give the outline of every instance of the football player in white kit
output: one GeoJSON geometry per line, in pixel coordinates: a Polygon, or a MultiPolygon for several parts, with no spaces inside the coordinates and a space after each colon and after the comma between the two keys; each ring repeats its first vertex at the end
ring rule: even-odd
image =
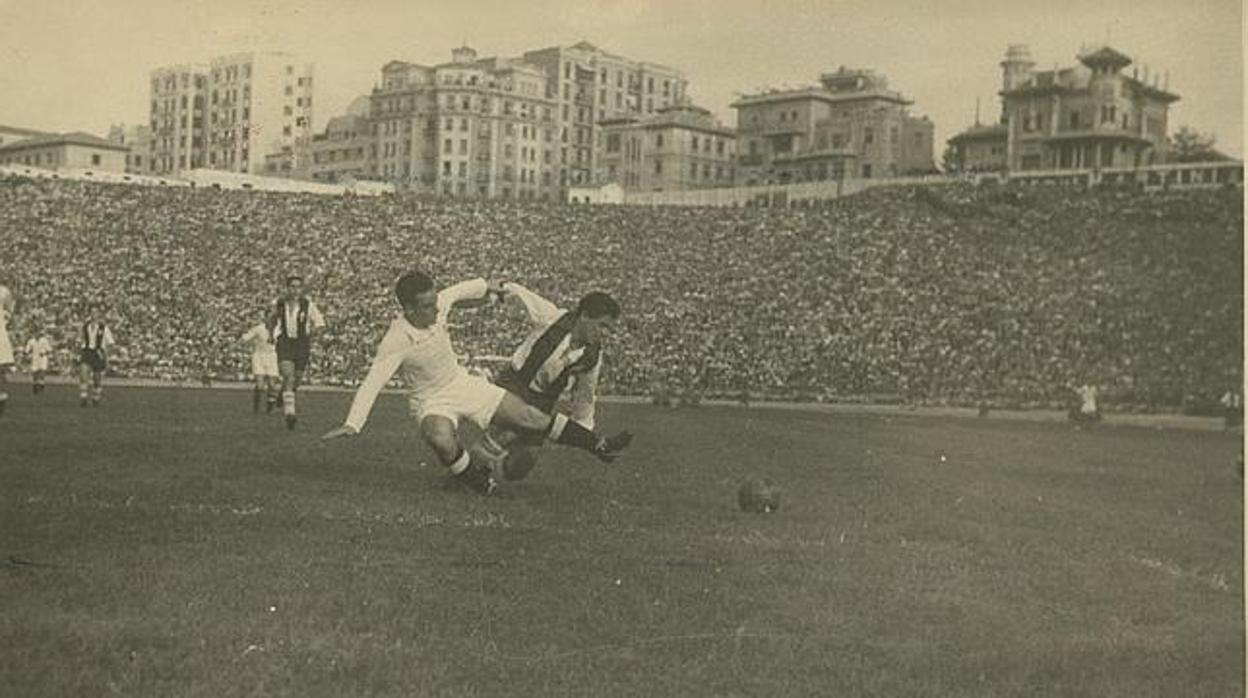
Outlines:
{"type": "Polygon", "coordinates": [[[30,338],[24,348],[29,360],[32,379],[32,393],[37,395],[45,391],[45,375],[49,368],[49,358],[53,351],[53,345],[50,338],[45,334],[40,334],[39,336],[30,338]]]}
{"type": "Polygon", "coordinates": [[[480,494],[488,494],[496,487],[495,463],[491,457],[473,458],[460,444],[458,429],[461,418],[470,420],[483,430],[492,424],[517,431],[543,434],[549,440],[586,450],[605,462],[611,462],[628,443],[616,437],[604,438],[563,415],[550,416],[480,376],[470,374],[457,360],[447,329],[447,317],[454,304],[502,295],[501,286],[492,287],[479,277],[438,291],[433,278],[421,272],[410,272],[399,279],[395,290],[402,312],[392,322],[380,344],[368,374],[357,391],[345,423],[322,436],[323,440],[356,435],[361,431],[377,397],[397,370],[408,387],[409,410],[418,423],[424,439],[455,478],[480,494]]]}
{"type": "Polygon", "coordinates": [[[15,312],[16,302],[12,293],[5,285],[0,285],[0,416],[2,416],[8,401],[8,379],[7,375],[15,363],[13,348],[8,333],[8,321],[15,312]]]}
{"type": "Polygon", "coordinates": [[[266,401],[266,412],[271,412],[276,404],[277,388],[279,381],[279,368],[274,338],[263,316],[261,321],[251,327],[240,339],[241,343],[250,345],[252,349],[251,360],[252,372],[255,383],[253,390],[253,413],[258,413],[262,401],[266,401]]]}

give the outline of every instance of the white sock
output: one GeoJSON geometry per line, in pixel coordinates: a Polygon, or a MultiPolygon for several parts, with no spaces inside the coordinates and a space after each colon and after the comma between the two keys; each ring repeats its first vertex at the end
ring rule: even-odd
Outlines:
{"type": "Polygon", "coordinates": [[[295,415],[295,391],[285,391],[283,394],[283,410],[286,415],[295,415]]]}
{"type": "Polygon", "coordinates": [[[448,465],[450,472],[454,475],[458,475],[464,472],[469,467],[470,461],[470,457],[467,451],[463,450],[458,458],[448,465]]]}
{"type": "Polygon", "coordinates": [[[546,437],[551,441],[557,441],[560,437],[565,427],[569,420],[567,416],[562,414],[556,413],[553,418],[551,426],[546,437]]]}

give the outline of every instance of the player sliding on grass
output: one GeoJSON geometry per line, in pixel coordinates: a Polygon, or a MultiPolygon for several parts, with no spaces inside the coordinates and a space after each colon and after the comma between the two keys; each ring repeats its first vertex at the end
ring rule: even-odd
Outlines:
{"type": "Polygon", "coordinates": [[[483,378],[471,374],[457,361],[446,326],[447,315],[454,304],[483,299],[492,294],[501,295],[501,288],[476,278],[438,291],[432,278],[421,272],[410,272],[398,280],[395,291],[402,313],[394,319],[381,342],[369,372],[355,396],[345,423],[322,436],[325,440],[359,434],[376,399],[393,374],[399,370],[409,390],[409,403],[412,415],[418,420],[422,436],[453,476],[479,493],[488,494],[496,485],[491,458],[473,459],[459,443],[458,426],[461,419],[468,418],[484,430],[492,425],[520,432],[541,434],[552,441],[585,450],[610,463],[632,438],[625,434],[606,439],[562,415],[551,416],[483,378]]]}
{"type": "MultiPolygon", "coordinates": [[[[597,385],[603,360],[603,345],[621,314],[619,304],[608,294],[597,291],[585,294],[572,311],[564,310],[522,285],[506,282],[501,284],[501,290],[507,299],[515,299],[523,306],[529,318],[530,332],[495,379],[495,383],[546,413],[560,413],[588,429],[594,429],[597,385]]],[[[505,460],[508,446],[515,443],[533,445],[533,437],[494,426],[490,429],[483,440],[483,449],[501,462],[505,460]]],[[[526,469],[506,468],[502,474],[509,479],[520,479],[527,475],[526,469]]],[[[520,462],[531,467],[536,461],[528,459],[520,462]]]]}

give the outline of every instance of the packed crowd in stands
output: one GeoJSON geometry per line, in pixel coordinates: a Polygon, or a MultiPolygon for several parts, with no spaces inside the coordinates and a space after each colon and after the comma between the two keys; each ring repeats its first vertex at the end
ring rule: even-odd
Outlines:
{"type": "MultiPolygon", "coordinates": [[[[113,368],[124,375],[172,379],[244,377],[250,362],[237,338],[268,311],[287,274],[302,273],[329,326],[313,351],[312,381],[352,385],[364,377],[377,337],[395,311],[391,284],[402,271],[423,267],[445,283],[476,276],[512,278],[568,308],[586,290],[605,289],[619,298],[626,312],[609,348],[603,390],[615,394],[649,394],[658,387],[716,395],[831,400],[868,396],[923,402],[1051,404],[1066,399],[1075,384],[1103,385],[1105,401],[1157,407],[1220,395],[1237,381],[1242,359],[1242,189],[1158,193],[962,185],[877,189],[812,208],[665,208],[448,202],[145,187],[9,177],[0,180],[0,282],[11,286],[21,303],[10,330],[18,347],[34,332],[47,331],[59,345],[65,369],[89,303],[103,301],[118,341],[113,368]]],[[[523,310],[508,306],[467,309],[451,315],[456,346],[472,357],[506,354],[524,337],[523,310]]]]}

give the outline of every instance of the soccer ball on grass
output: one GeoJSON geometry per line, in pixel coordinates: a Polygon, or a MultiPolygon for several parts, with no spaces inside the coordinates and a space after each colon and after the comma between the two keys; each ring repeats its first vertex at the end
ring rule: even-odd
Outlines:
{"type": "Polygon", "coordinates": [[[779,510],[781,499],[781,489],[770,480],[765,478],[749,478],[742,483],[738,490],[737,500],[740,510],[751,513],[771,513],[779,510]]]}

